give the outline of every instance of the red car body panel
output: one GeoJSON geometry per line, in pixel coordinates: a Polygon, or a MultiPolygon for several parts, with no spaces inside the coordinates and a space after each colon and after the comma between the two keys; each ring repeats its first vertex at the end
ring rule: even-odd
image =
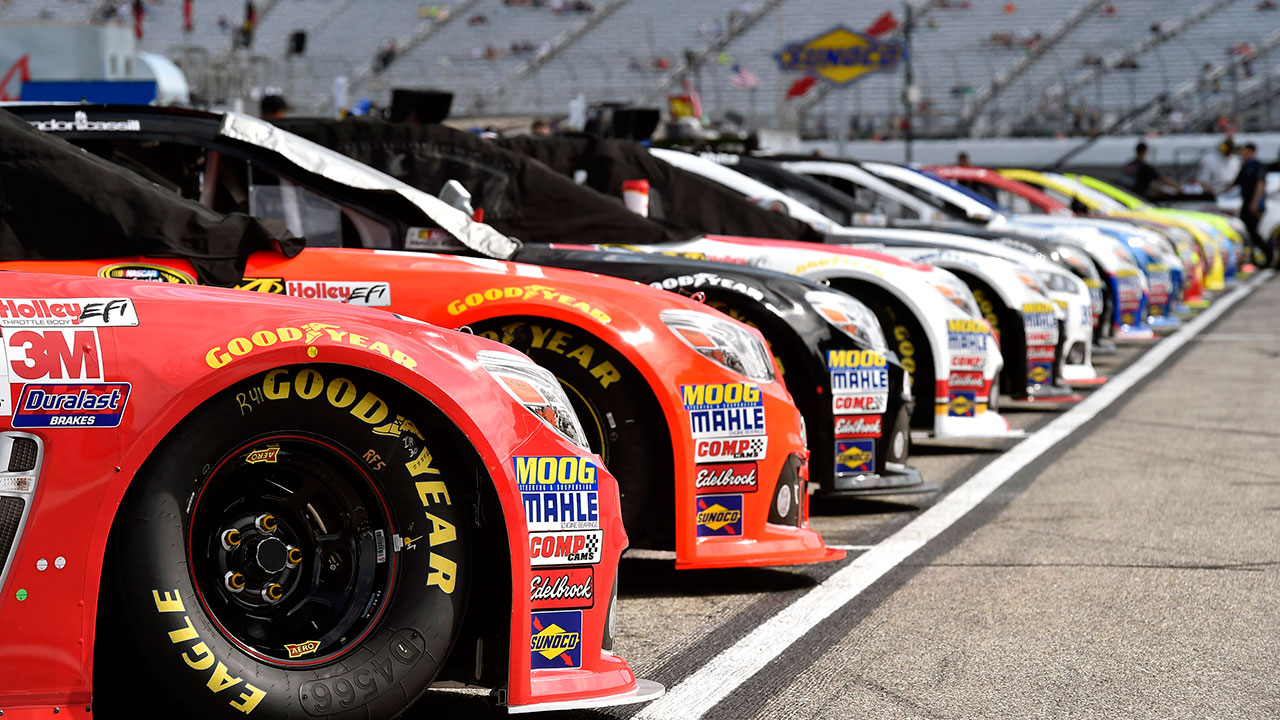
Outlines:
{"type": "MultiPolygon", "coordinates": [[[[514,455],[585,455],[603,464],[559,435],[506,394],[473,360],[480,349],[513,352],[496,343],[358,308],[340,308],[232,291],[58,276],[0,273],[0,304],[15,298],[129,298],[140,318],[137,327],[100,327],[86,331],[96,335],[103,381],[132,383],[118,428],[21,428],[44,440],[44,459],[29,515],[0,597],[0,705],[9,717],[49,717],[52,706],[70,710],[91,705],[95,625],[112,619],[97,617],[98,592],[106,541],[121,501],[134,475],[176,424],[207,399],[240,380],[280,366],[318,362],[342,364],[376,371],[435,405],[461,429],[481,458],[503,510],[512,568],[511,616],[492,620],[510,623],[508,704],[515,706],[572,700],[590,703],[635,693],[638,684],[626,661],[601,648],[609,602],[597,602],[583,613],[581,669],[531,671],[530,650],[530,550],[527,525],[511,459],[514,455]],[[210,349],[266,329],[298,326],[319,320],[338,331],[317,334],[312,342],[284,342],[252,350],[215,369],[205,360],[210,349]]],[[[615,479],[602,471],[599,499],[600,525],[605,538],[595,586],[611,589],[626,540],[615,479]]],[[[0,384],[8,408],[23,387],[6,358],[0,384]]],[[[11,338],[22,330],[9,324],[0,351],[10,350],[11,338]]],[[[0,430],[9,430],[13,417],[0,417],[0,430]]],[[[140,692],[149,680],[138,678],[140,692]]]]}
{"type": "MultiPolygon", "coordinates": [[[[764,490],[741,493],[741,531],[733,535],[699,536],[698,454],[707,442],[695,436],[681,397],[681,386],[741,384],[747,379],[700,355],[664,327],[658,315],[663,309],[682,308],[724,317],[694,301],[633,282],[592,274],[492,260],[420,253],[350,249],[308,248],[292,258],[266,251],[251,255],[245,276],[268,300],[281,297],[268,291],[292,288],[287,283],[300,283],[342,302],[342,283],[386,284],[387,300],[377,300],[383,309],[451,328],[498,318],[533,315],[570,325],[616,349],[643,376],[662,409],[670,433],[675,464],[675,547],[677,568],[781,565],[827,561],[843,557],[843,551],[826,548],[819,534],[808,527],[807,499],[802,497],[799,527],[789,527],[767,522],[774,493],[764,490]]],[[[759,486],[771,490],[792,454],[803,460],[800,470],[807,478],[807,457],[800,416],[782,382],[748,382],[759,387],[768,429],[767,455],[758,461],[759,486]]],[[[173,258],[139,257],[91,261],[0,262],[0,269],[97,275],[117,266],[150,265],[193,279],[195,271],[187,261],[173,258]]],[[[582,337],[563,337],[556,349],[558,334],[543,338],[549,348],[566,355],[578,347],[582,337]]],[[[589,368],[603,386],[617,379],[619,370],[606,363],[589,368]]]]}
{"type": "Polygon", "coordinates": [[[922,169],[947,179],[964,182],[973,182],[988,185],[997,189],[1007,191],[1025,200],[1037,209],[1040,213],[1066,215],[1072,214],[1069,208],[1033,186],[1005,176],[991,169],[966,166],[929,166],[922,169]]]}

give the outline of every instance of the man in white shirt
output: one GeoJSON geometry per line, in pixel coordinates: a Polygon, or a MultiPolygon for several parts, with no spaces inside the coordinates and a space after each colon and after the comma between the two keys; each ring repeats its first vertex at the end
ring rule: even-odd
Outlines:
{"type": "Polygon", "coordinates": [[[1195,179],[1204,188],[1205,192],[1216,194],[1220,193],[1231,187],[1240,171],[1241,165],[1240,159],[1234,152],[1234,144],[1231,138],[1227,138],[1219,145],[1217,153],[1210,153],[1205,155],[1200,164],[1195,179]]]}

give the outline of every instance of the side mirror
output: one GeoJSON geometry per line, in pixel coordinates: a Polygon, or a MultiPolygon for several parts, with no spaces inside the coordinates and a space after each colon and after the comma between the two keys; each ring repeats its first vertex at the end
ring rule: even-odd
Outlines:
{"type": "Polygon", "coordinates": [[[475,212],[471,203],[472,195],[458,180],[450,179],[443,186],[438,196],[441,201],[462,211],[469,216],[473,216],[475,212]]]}

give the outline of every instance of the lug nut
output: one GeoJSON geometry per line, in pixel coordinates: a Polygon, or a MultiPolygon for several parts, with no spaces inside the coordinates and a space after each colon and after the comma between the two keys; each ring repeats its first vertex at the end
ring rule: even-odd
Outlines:
{"type": "Polygon", "coordinates": [[[283,587],[277,583],[269,583],[262,589],[262,596],[265,601],[273,604],[280,601],[283,597],[283,587]]]}
{"type": "Polygon", "coordinates": [[[256,525],[258,529],[265,533],[271,533],[275,531],[277,527],[277,522],[273,515],[269,513],[265,513],[256,518],[256,525]]]}
{"type": "Polygon", "coordinates": [[[242,540],[242,536],[239,530],[233,528],[224,531],[221,537],[221,544],[225,551],[230,551],[239,545],[242,540]]]}
{"type": "Polygon", "coordinates": [[[288,567],[297,567],[301,562],[303,558],[303,554],[300,548],[289,547],[287,557],[288,567]]]}
{"type": "Polygon", "coordinates": [[[239,593],[245,588],[245,577],[240,573],[229,570],[224,577],[224,583],[227,589],[234,593],[239,593]]]}

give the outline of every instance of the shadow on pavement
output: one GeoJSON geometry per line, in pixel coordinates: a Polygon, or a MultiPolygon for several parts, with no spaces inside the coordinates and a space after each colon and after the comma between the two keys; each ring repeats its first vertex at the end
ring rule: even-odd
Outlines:
{"type": "Polygon", "coordinates": [[[783,569],[769,568],[735,568],[700,570],[676,570],[671,560],[656,560],[637,558],[625,558],[621,561],[619,573],[619,595],[625,597],[663,597],[746,594],[807,588],[817,584],[813,578],[783,569]]]}

